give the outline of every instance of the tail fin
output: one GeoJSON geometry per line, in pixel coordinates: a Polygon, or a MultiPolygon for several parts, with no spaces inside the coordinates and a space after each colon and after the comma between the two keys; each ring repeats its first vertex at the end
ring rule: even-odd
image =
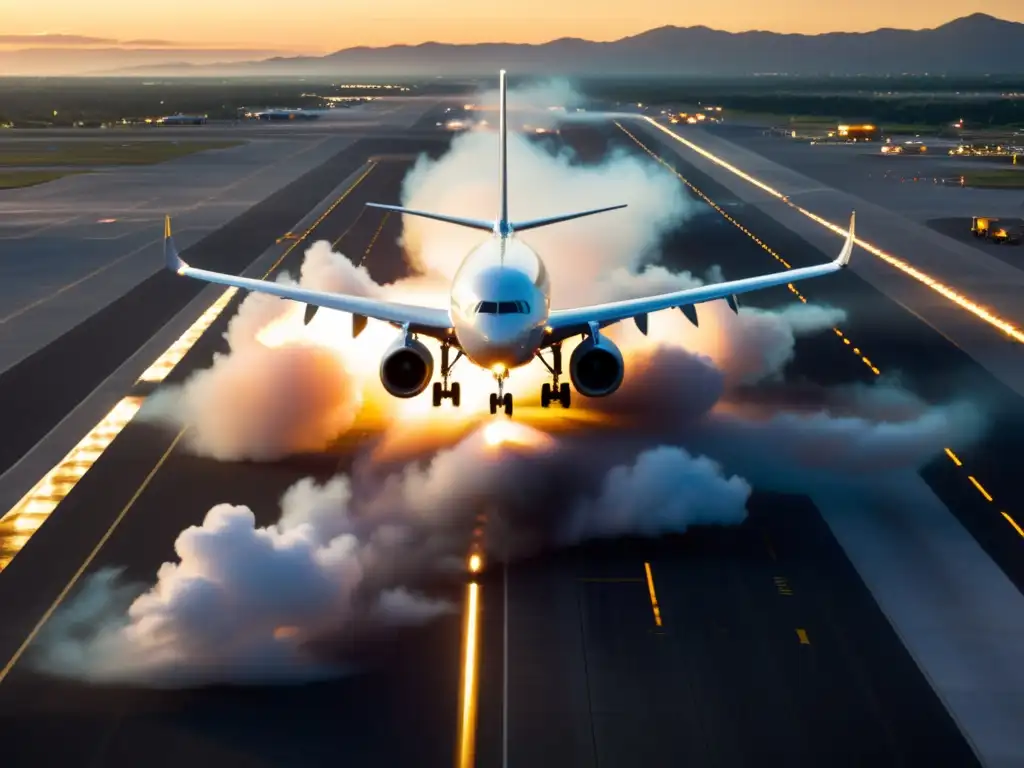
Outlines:
{"type": "Polygon", "coordinates": [[[499,74],[499,179],[500,193],[499,214],[497,228],[498,234],[504,237],[511,233],[511,229],[508,214],[507,165],[507,89],[506,72],[503,68],[499,74]]]}
{"type": "Polygon", "coordinates": [[[398,206],[374,203],[365,203],[369,206],[445,222],[456,225],[480,230],[491,231],[501,237],[508,237],[512,232],[537,228],[582,217],[627,207],[623,204],[579,212],[529,220],[514,223],[509,221],[508,202],[507,146],[508,121],[507,116],[507,82],[505,69],[499,72],[499,208],[497,220],[493,222],[409,209],[398,206]]]}

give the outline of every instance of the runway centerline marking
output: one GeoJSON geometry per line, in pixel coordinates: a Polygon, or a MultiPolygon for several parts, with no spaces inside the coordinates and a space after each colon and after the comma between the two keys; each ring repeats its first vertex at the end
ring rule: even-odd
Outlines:
{"type": "MultiPolygon", "coordinates": [[[[59,464],[52,469],[9,511],[0,519],[0,523],[17,519],[34,504],[45,501],[50,507],[45,517],[32,532],[36,532],[134,417],[144,399],[127,395],[59,464]],[[135,406],[129,417],[121,419],[107,431],[103,429],[108,419],[112,418],[126,404],[135,406]],[[83,443],[94,435],[99,435],[85,464],[78,458],[83,443]],[[57,478],[67,476],[67,480],[59,483],[57,478]]],[[[22,644],[0,672],[1,684],[42,628],[66,597],[178,444],[187,430],[183,428],[176,435],[168,448],[147,475],[125,506],[80,567],[61,591],[22,644]]],[[[273,264],[263,275],[264,280],[277,269],[288,255],[316,229],[327,217],[377,166],[372,162],[366,169],[273,264]]],[[[179,345],[191,334],[187,331],[157,361],[172,353],[177,354],[179,345]]],[[[207,329],[212,322],[207,317],[208,309],[193,326],[204,324],[207,329]]],[[[29,537],[25,537],[11,559],[19,553],[29,537]]],[[[171,370],[167,369],[157,381],[162,381],[171,370]]],[[[218,314],[226,307],[228,301],[223,301],[218,314]]],[[[233,295],[236,289],[231,288],[224,292],[233,295]]],[[[224,298],[223,294],[213,306],[217,306],[224,298]]],[[[189,347],[199,339],[196,335],[189,347]]]]}
{"type": "MultiPolygon", "coordinates": [[[[665,160],[650,149],[616,120],[615,125],[656,161],[668,169],[688,187],[728,221],[757,243],[763,249],[788,269],[793,267],[768,245],[716,203],[665,160]]],[[[836,335],[876,377],[882,372],[870,359],[863,355],[860,347],[854,344],[840,328],[834,326],[833,330],[836,335]]],[[[969,475],[968,479],[976,489],[980,493],[991,503],[995,500],[974,476],[969,475]]],[[[949,459],[958,467],[963,468],[963,463],[951,449],[946,447],[945,452],[949,459]]],[[[788,289],[802,302],[806,304],[808,299],[792,284],[788,284],[788,289]]],[[[1019,532],[1016,522],[1004,511],[1003,517],[1019,532]]],[[[868,247],[858,240],[858,244],[868,247]]]]}
{"type": "Polygon", "coordinates": [[[1000,513],[1022,538],[1024,538],[1024,530],[1007,512],[1003,511],[1000,513]]]}
{"type": "Polygon", "coordinates": [[[356,266],[362,266],[365,260],[369,255],[377,241],[391,213],[390,211],[386,211],[378,227],[371,238],[370,242],[356,266]]]}
{"type": "Polygon", "coordinates": [[[649,562],[645,562],[644,565],[646,578],[655,624],[658,628],[662,626],[662,620],[660,608],[657,598],[655,588],[651,566],[649,562]]]}
{"type": "Polygon", "coordinates": [[[795,630],[797,635],[799,643],[802,645],[809,645],[811,644],[806,630],[802,628],[798,628],[795,630]]]}

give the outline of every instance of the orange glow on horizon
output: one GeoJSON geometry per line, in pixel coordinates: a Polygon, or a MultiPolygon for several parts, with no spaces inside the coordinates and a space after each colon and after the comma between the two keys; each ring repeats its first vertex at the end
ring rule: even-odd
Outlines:
{"type": "MultiPolygon", "coordinates": [[[[164,40],[185,48],[247,48],[309,53],[325,53],[353,46],[413,45],[429,41],[452,43],[506,42],[541,43],[568,36],[607,42],[667,25],[704,26],[736,33],[752,29],[811,34],[840,30],[852,32],[873,31],[882,26],[890,5],[882,0],[830,7],[802,0],[779,6],[741,0],[725,10],[720,6],[690,6],[669,12],[662,0],[642,0],[629,6],[627,14],[621,3],[569,0],[556,6],[539,0],[524,0],[512,6],[482,5],[468,0],[449,0],[428,10],[415,0],[364,0],[340,5],[322,0],[299,0],[284,10],[276,3],[207,2],[180,0],[171,6],[156,6],[113,0],[85,4],[64,0],[52,0],[44,6],[15,3],[5,11],[4,34],[38,34],[45,32],[89,36],[113,41],[164,40]],[[51,27],[54,18],[62,21],[58,30],[51,27]]],[[[979,10],[1004,19],[1024,21],[1018,0],[992,0],[964,5],[952,11],[940,4],[914,0],[903,6],[907,21],[903,27],[929,28],[979,10]]],[[[0,48],[28,47],[1,43],[0,48]]]]}

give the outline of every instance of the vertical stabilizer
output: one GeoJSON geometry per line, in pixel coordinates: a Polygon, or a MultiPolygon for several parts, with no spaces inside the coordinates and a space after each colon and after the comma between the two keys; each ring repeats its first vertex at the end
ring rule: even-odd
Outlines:
{"type": "Polygon", "coordinates": [[[499,91],[499,177],[500,195],[498,225],[498,232],[503,237],[509,235],[511,231],[508,213],[507,166],[507,97],[506,70],[501,70],[499,74],[500,81],[499,91]]]}

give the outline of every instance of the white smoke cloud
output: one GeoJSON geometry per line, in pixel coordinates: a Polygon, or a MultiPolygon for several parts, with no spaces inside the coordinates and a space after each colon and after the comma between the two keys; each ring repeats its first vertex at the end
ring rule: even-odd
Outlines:
{"type": "MultiPolygon", "coordinates": [[[[337,644],[358,644],[374,633],[429,620],[452,607],[424,586],[434,577],[461,570],[476,514],[486,512],[489,550],[515,556],[598,537],[683,531],[693,524],[740,522],[752,487],[804,493],[840,477],[854,482],[917,469],[951,441],[967,444],[982,431],[982,416],[970,405],[930,406],[887,379],[870,386],[804,390],[780,380],[798,337],[828,329],[846,317],[839,309],[795,303],[773,311],[743,307],[735,314],[722,301],[698,306],[698,328],[676,310],[650,316],[648,337],[626,322],[607,330],[627,359],[624,384],[614,396],[600,401],[574,397],[573,410],[546,414],[573,427],[555,437],[521,423],[498,421],[463,436],[491,388],[490,376],[460,362],[455,378],[463,383],[462,409],[431,409],[428,395],[402,402],[384,395],[376,374],[380,354],[397,331],[374,321],[354,340],[348,315],[321,310],[308,326],[302,324],[302,306],[271,297],[249,295],[225,333],[229,349],[207,370],[147,401],[144,414],[188,428],[193,450],[213,458],[273,460],[298,451],[322,451],[374,404],[398,453],[368,445],[349,476],[322,485],[302,480],[283,496],[279,523],[259,528],[251,510],[227,504],[210,509],[202,525],[183,531],[176,544],[177,561],[161,567],[155,585],[127,585],[113,572],[100,573],[48,626],[38,663],[49,672],[92,680],[178,685],[220,681],[300,680],[340,672],[337,644]],[[413,423],[422,423],[433,438],[427,444],[410,436],[413,423]]],[[[622,152],[588,166],[520,138],[511,138],[511,209],[516,219],[626,202],[630,208],[523,234],[550,266],[556,306],[588,304],[697,286],[703,278],[658,264],[662,235],[697,214],[678,181],[658,166],[622,152]]],[[[493,133],[459,135],[441,160],[420,159],[404,182],[403,205],[465,216],[492,217],[497,167],[493,133]]],[[[406,279],[386,288],[389,299],[444,305],[443,287],[480,235],[450,225],[406,217],[402,237],[413,265],[431,276],[406,279]]],[[[326,243],[314,243],[305,255],[301,286],[367,295],[382,295],[381,286],[326,243]]],[[[522,419],[548,373],[537,365],[515,371],[509,383],[522,419]]],[[[550,92],[522,99],[525,104],[549,106],[550,92]]]]}
{"type": "MultiPolygon", "coordinates": [[[[187,441],[197,453],[222,460],[275,460],[292,453],[321,451],[351,427],[362,404],[362,382],[351,364],[351,350],[301,333],[304,305],[253,292],[244,299],[224,334],[229,347],[228,354],[216,354],[211,367],[197,372],[181,386],[164,388],[146,402],[141,417],[188,428],[187,441]],[[274,326],[295,331],[281,345],[268,345],[261,335],[274,326]]],[[[373,296],[381,290],[364,267],[358,267],[323,241],[314,243],[306,252],[298,284],[305,288],[373,296]]],[[[286,273],[277,282],[295,283],[286,273]]]]}
{"type": "Polygon", "coordinates": [[[301,681],[345,672],[325,649],[339,636],[350,642],[384,628],[423,623],[452,610],[449,602],[424,596],[417,587],[431,573],[443,572],[464,553],[477,511],[484,509],[516,533],[500,547],[522,551],[554,539],[566,543],[629,532],[645,535],[684,530],[693,523],[742,521],[750,487],[737,477],[725,479],[716,463],[667,446],[645,453],[605,474],[603,462],[594,463],[586,445],[560,445],[526,427],[507,426],[507,448],[493,445],[483,429],[423,465],[412,465],[385,477],[338,477],[323,485],[304,479],[283,494],[279,523],[259,528],[249,508],[221,503],[208,512],[202,524],[182,531],[174,545],[178,561],[163,564],[152,587],[126,586],[115,571],[102,571],[48,624],[34,663],[44,672],[99,682],[130,682],[173,687],[222,682],[301,681]],[[568,515],[551,509],[538,516],[536,497],[558,488],[558,478],[570,473],[575,480],[562,490],[568,515]]]}

